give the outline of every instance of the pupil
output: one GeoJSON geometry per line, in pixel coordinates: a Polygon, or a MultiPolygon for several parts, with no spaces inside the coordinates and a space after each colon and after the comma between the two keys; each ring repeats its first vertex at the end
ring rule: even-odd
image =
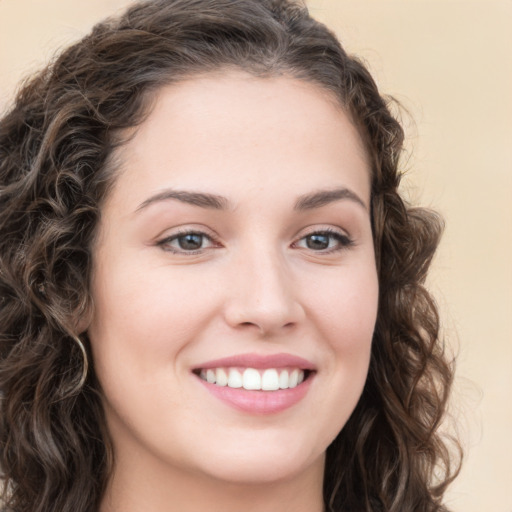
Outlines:
{"type": "Polygon", "coordinates": [[[311,249],[318,250],[324,249],[328,248],[329,244],[329,235],[316,234],[314,235],[310,235],[307,239],[307,247],[311,249]]]}
{"type": "Polygon", "coordinates": [[[198,234],[188,234],[178,238],[180,248],[184,250],[195,250],[201,248],[202,242],[202,235],[198,234]]]}

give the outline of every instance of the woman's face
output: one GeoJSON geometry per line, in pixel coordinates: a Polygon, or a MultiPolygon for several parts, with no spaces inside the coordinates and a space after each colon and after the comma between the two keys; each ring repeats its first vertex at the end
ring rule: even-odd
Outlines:
{"type": "Polygon", "coordinates": [[[159,91],[152,113],[118,154],[122,164],[115,186],[104,206],[94,253],[92,292],[95,309],[88,330],[118,465],[126,469],[137,466],[148,474],[155,468],[236,482],[265,482],[311,472],[322,474],[325,449],[343,427],[359,399],[366,378],[377,308],[378,288],[370,219],[370,181],[368,164],[357,131],[329,94],[313,85],[289,78],[260,78],[234,72],[192,79],[159,91]]]}

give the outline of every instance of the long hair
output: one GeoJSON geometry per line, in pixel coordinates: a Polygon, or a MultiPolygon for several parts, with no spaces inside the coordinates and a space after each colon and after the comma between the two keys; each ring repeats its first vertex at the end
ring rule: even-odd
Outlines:
{"type": "Polygon", "coordinates": [[[90,34],[64,51],[55,61],[24,84],[0,126],[0,462],[4,483],[4,510],[15,512],[92,512],[98,508],[112,469],[113,456],[101,402],[101,390],[91,362],[88,372],[84,362],[92,359],[86,333],[77,333],[80,320],[92,307],[89,288],[92,256],[91,249],[103,202],[116,176],[115,149],[123,144],[124,129],[139,125],[151,111],[153,93],[165,85],[211,71],[235,67],[258,76],[289,76],[313,83],[334,95],[357,127],[371,161],[373,231],[380,288],[379,308],[367,381],[358,406],[327,452],[324,491],[327,511],[433,512],[445,510],[441,502],[445,488],[457,472],[438,427],[444,414],[453,373],[439,335],[439,319],[435,303],[423,284],[442,229],[440,218],[429,210],[409,207],[398,194],[403,131],[364,65],[346,53],[334,35],[324,26],[311,18],[305,7],[292,0],[155,0],[136,3],[120,17],[96,25],[90,34]]]}

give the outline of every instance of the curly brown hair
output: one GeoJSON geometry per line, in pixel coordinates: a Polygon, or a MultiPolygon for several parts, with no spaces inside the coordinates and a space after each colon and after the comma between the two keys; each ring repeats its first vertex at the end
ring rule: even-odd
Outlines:
{"type": "Polygon", "coordinates": [[[441,502],[444,491],[459,469],[438,429],[445,410],[454,372],[439,335],[439,319],[435,302],[423,284],[443,227],[440,218],[430,210],[408,207],[398,193],[403,130],[390,111],[390,100],[382,97],[365,66],[356,58],[347,55],[333,33],[310,17],[305,7],[292,0],[156,0],[137,3],[120,17],[98,24],[89,35],[63,52],[54,62],[24,85],[0,126],[0,461],[5,485],[3,510],[17,512],[81,512],[98,510],[112,467],[113,455],[102,408],[101,391],[92,366],[84,371],[84,361],[91,358],[87,334],[77,332],[80,320],[90,309],[91,248],[103,202],[115,177],[115,148],[123,144],[119,134],[143,121],[151,109],[151,94],[163,86],[202,73],[228,67],[242,69],[260,77],[282,75],[302,79],[334,93],[359,130],[372,164],[372,221],[380,287],[379,308],[368,377],[361,399],[346,425],[327,451],[324,491],[326,511],[432,512],[446,510],[441,502]]]}

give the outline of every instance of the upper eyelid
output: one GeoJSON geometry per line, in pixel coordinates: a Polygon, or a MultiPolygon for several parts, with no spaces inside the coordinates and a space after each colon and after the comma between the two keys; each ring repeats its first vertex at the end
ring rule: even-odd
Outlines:
{"type": "Polygon", "coordinates": [[[209,229],[203,227],[198,229],[198,228],[182,226],[181,228],[174,228],[171,233],[162,235],[156,238],[155,245],[163,249],[172,253],[187,255],[198,254],[212,248],[218,248],[221,244],[215,234],[211,234],[209,229]],[[199,235],[206,238],[210,246],[189,251],[171,247],[170,244],[183,236],[189,235],[192,234],[199,235]],[[168,245],[168,249],[164,249],[166,245],[168,245]]]}
{"type": "Polygon", "coordinates": [[[346,237],[351,239],[352,237],[348,231],[342,228],[336,226],[328,225],[315,225],[304,228],[296,235],[295,240],[299,240],[307,236],[318,233],[324,233],[342,236],[346,237]]]}
{"type": "Polygon", "coordinates": [[[213,240],[219,239],[214,231],[209,228],[205,226],[191,224],[193,225],[188,225],[178,226],[164,230],[157,236],[155,238],[157,242],[168,239],[174,238],[188,234],[198,234],[203,235],[213,240]]]}
{"type": "Polygon", "coordinates": [[[292,244],[295,244],[306,238],[310,236],[317,235],[323,235],[341,240],[345,240],[350,243],[353,243],[353,239],[347,234],[338,231],[332,230],[315,230],[317,231],[312,231],[301,236],[296,239],[292,244]]]}
{"type": "MultiPolygon", "coordinates": [[[[188,234],[196,234],[204,236],[212,242],[221,244],[220,237],[211,229],[201,225],[183,225],[165,231],[172,231],[168,234],[164,234],[156,237],[156,243],[161,244],[166,242],[188,234]]],[[[353,238],[346,230],[336,226],[320,225],[313,225],[301,229],[293,239],[291,243],[294,244],[306,237],[311,235],[320,233],[322,234],[337,235],[348,239],[352,242],[353,238]]]]}
{"type": "Polygon", "coordinates": [[[162,238],[158,243],[163,243],[175,240],[188,235],[198,235],[208,240],[213,243],[218,243],[215,238],[207,233],[202,232],[198,231],[188,231],[184,232],[180,232],[169,235],[162,238]]]}

